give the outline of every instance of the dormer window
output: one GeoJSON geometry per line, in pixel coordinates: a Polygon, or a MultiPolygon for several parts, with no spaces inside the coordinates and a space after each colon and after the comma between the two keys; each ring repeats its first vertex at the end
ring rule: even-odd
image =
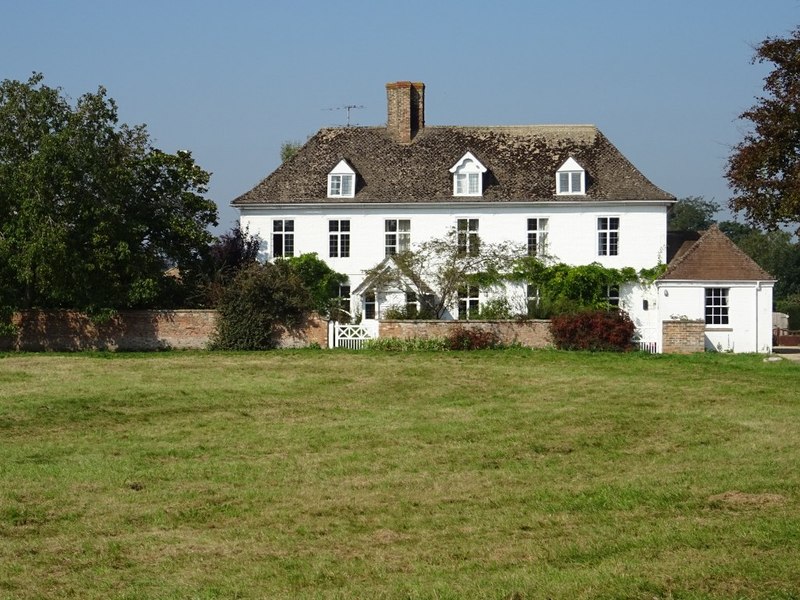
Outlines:
{"type": "Polygon", "coordinates": [[[482,178],[487,169],[480,162],[471,152],[467,152],[449,171],[453,174],[453,196],[482,196],[483,186],[482,178]]]}
{"type": "Polygon", "coordinates": [[[355,172],[349,164],[343,158],[328,175],[328,187],[327,196],[330,198],[350,198],[354,197],[355,191],[355,172]]]}
{"type": "Polygon", "coordinates": [[[585,194],[585,170],[570,156],[558,170],[556,174],[556,189],[558,195],[581,195],[585,194]]]}

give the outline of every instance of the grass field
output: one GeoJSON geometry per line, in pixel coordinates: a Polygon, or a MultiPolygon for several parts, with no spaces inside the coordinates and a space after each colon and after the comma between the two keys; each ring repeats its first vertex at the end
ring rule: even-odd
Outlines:
{"type": "Polygon", "coordinates": [[[280,351],[268,353],[216,353],[5,355],[0,359],[0,598],[221,598],[571,598],[800,598],[800,363],[766,363],[758,356],[700,355],[687,357],[514,351],[459,353],[351,353],[332,351],[280,351]]]}

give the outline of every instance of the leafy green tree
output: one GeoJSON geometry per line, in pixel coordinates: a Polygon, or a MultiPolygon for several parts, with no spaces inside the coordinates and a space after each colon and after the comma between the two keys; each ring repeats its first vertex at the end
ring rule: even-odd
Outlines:
{"type": "Polygon", "coordinates": [[[216,223],[216,205],[204,196],[210,176],[196,164],[188,150],[170,154],[154,148],[144,126],[118,125],[117,106],[102,87],[80,97],[73,107],[60,90],[44,85],[42,74],[35,74],[26,82],[4,80],[0,85],[0,274],[3,278],[2,302],[8,307],[69,307],[93,312],[128,307],[167,306],[183,302],[185,290],[197,284],[211,236],[206,227],[216,223]],[[178,277],[165,273],[171,266],[178,277]]]}
{"type": "Polygon", "coordinates": [[[720,208],[718,204],[712,201],[708,201],[700,196],[692,196],[680,199],[673,205],[668,215],[668,221],[667,223],[669,231],[699,231],[708,229],[715,221],[714,217],[720,208]]]}
{"type": "Polygon", "coordinates": [[[736,211],[743,211],[749,221],[774,229],[782,224],[798,223],[800,219],[800,117],[800,28],[796,28],[787,38],[768,38],[757,46],[753,62],[774,64],[773,68],[766,78],[764,86],[765,96],[758,99],[756,104],[739,116],[752,124],[752,128],[734,148],[727,164],[726,176],[734,193],[730,201],[731,208],[736,211]]]}
{"type": "Polygon", "coordinates": [[[312,299],[301,278],[285,260],[265,264],[255,263],[239,270],[230,285],[224,288],[217,309],[218,314],[217,329],[211,345],[215,349],[242,350],[265,350],[275,347],[277,336],[281,328],[290,329],[301,327],[313,305],[312,299]]]}
{"type": "Polygon", "coordinates": [[[311,296],[313,308],[322,315],[328,315],[333,301],[339,296],[339,286],[347,282],[347,275],[336,272],[314,253],[306,253],[299,256],[280,259],[276,262],[284,262],[290,266],[294,272],[298,275],[311,296]]]}

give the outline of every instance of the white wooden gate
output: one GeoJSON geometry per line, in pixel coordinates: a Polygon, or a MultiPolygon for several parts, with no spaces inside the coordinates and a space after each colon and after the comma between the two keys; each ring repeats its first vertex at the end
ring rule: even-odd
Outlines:
{"type": "Polygon", "coordinates": [[[332,343],[330,347],[351,349],[355,350],[363,348],[365,342],[378,336],[373,334],[372,328],[364,324],[357,325],[341,324],[337,322],[333,322],[332,333],[332,343]]]}

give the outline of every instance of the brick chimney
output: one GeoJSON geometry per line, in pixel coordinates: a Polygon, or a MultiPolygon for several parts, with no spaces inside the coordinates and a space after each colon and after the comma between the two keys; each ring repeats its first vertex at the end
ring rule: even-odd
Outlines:
{"type": "Polygon", "coordinates": [[[417,132],[424,128],[424,96],[425,84],[420,82],[399,81],[386,84],[388,109],[387,116],[387,129],[399,143],[410,144],[417,132]]]}

